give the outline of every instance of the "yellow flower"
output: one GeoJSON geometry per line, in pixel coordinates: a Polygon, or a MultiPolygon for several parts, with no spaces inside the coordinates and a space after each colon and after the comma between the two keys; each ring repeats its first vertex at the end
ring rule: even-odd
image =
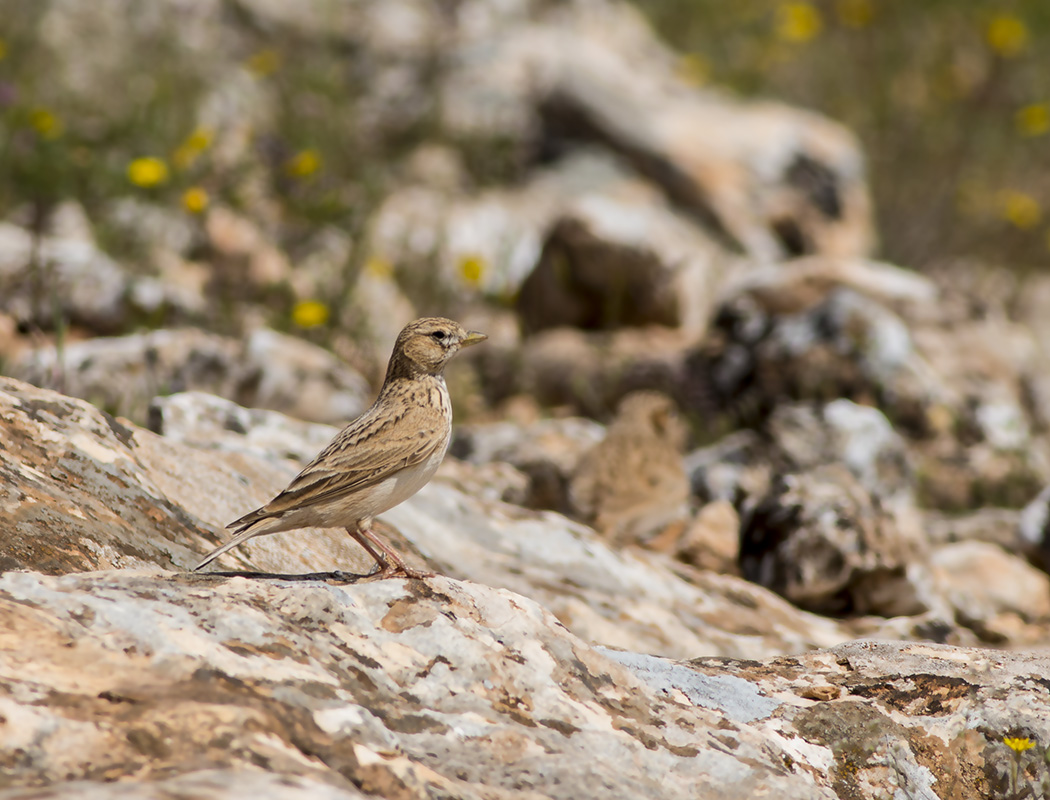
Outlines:
{"type": "Polygon", "coordinates": [[[986,39],[993,52],[1005,58],[1010,58],[1019,55],[1027,45],[1029,35],[1027,27],[1021,19],[1013,15],[1003,14],[995,17],[989,22],[986,32],[986,39]]]}
{"type": "Polygon", "coordinates": [[[389,278],[393,273],[393,268],[389,261],[379,256],[372,256],[368,260],[364,268],[373,276],[379,278],[389,278]]]}
{"type": "Polygon", "coordinates": [[[258,51],[246,60],[245,64],[249,71],[259,77],[266,77],[274,73],[280,69],[282,60],[279,52],[271,48],[258,51]]]}
{"type": "Polygon", "coordinates": [[[313,328],[323,325],[328,321],[330,313],[329,307],[325,303],[315,300],[306,300],[296,303],[292,311],[292,319],[295,325],[302,328],[313,328]]]}
{"type": "Polygon", "coordinates": [[[678,77],[682,82],[692,86],[700,86],[706,84],[710,75],[710,66],[706,59],[696,53],[690,53],[681,56],[677,62],[675,71],[678,77]]]}
{"type": "Polygon", "coordinates": [[[1026,737],[1005,737],[1003,742],[1011,749],[1017,753],[1021,753],[1027,751],[1035,746],[1035,742],[1026,737]]]}
{"type": "Polygon", "coordinates": [[[306,178],[317,172],[321,166],[321,157],[317,150],[313,149],[306,149],[298,153],[286,162],[285,166],[285,170],[290,176],[298,178],[306,178]]]}
{"type": "Polygon", "coordinates": [[[127,176],[130,182],[142,188],[152,188],[167,182],[169,175],[169,170],[166,162],[162,159],[154,157],[141,157],[130,162],[127,168],[127,176]]]}
{"type": "Polygon", "coordinates": [[[823,26],[823,21],[819,10],[809,2],[788,2],[778,5],[776,31],[778,37],[785,41],[795,43],[805,43],[819,35],[823,26]]]}
{"type": "Polygon", "coordinates": [[[172,157],[172,161],[177,168],[184,169],[192,165],[197,159],[212,143],[213,135],[209,129],[198,127],[177,147],[172,157]]]}
{"type": "Polygon", "coordinates": [[[63,126],[58,117],[47,109],[37,108],[30,112],[29,119],[30,124],[43,139],[53,139],[57,138],[62,134],[63,126]]]}
{"type": "Polygon", "coordinates": [[[465,255],[459,258],[458,267],[459,273],[465,282],[473,286],[479,285],[485,271],[486,265],[484,259],[477,255],[465,255]]]}
{"type": "Polygon", "coordinates": [[[865,27],[870,24],[874,16],[874,8],[872,0],[838,0],[836,7],[837,16],[842,24],[848,27],[857,29],[865,27]]]}
{"type": "Polygon", "coordinates": [[[1033,103],[1020,109],[1015,116],[1015,122],[1019,133],[1024,136],[1033,137],[1045,134],[1050,130],[1050,103],[1033,103]]]}
{"type": "Polygon", "coordinates": [[[1029,194],[1015,190],[1007,190],[999,193],[999,199],[1002,217],[1016,228],[1027,230],[1036,226],[1042,218],[1042,210],[1037,200],[1029,194]]]}
{"type": "Polygon", "coordinates": [[[194,186],[187,189],[182,196],[182,203],[184,208],[189,212],[195,214],[199,214],[206,210],[210,201],[207,191],[198,186],[194,186]]]}

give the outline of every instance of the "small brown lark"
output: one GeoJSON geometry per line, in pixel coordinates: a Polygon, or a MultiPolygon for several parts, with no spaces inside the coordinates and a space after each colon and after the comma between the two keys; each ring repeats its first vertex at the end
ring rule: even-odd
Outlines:
{"type": "Polygon", "coordinates": [[[687,431],[671,399],[656,392],[638,391],[624,398],[604,440],[585,453],[574,471],[569,484],[569,499],[575,513],[619,546],[645,541],[677,521],[685,518],[690,489],[681,454],[687,431]]]}
{"type": "Polygon", "coordinates": [[[199,570],[219,556],[255,536],[309,527],[343,527],[378,563],[373,578],[404,576],[418,578],[427,575],[407,567],[398,553],[370,530],[374,517],[411,497],[431,479],[445,455],[451,437],[452,409],[443,374],[446,364],[460,349],[483,341],[488,337],[443,317],[420,318],[406,326],[397,337],[382,389],[372,407],[342,430],[282,492],[267,504],[226,526],[236,533],[230,541],[208,554],[193,570],[199,570]]]}

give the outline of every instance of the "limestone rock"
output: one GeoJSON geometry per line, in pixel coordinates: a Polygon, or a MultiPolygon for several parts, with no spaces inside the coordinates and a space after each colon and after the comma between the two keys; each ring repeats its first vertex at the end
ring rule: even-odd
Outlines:
{"type": "Polygon", "coordinates": [[[244,344],[244,374],[241,380],[249,385],[245,404],[275,410],[309,421],[343,425],[363,412],[370,403],[372,393],[365,379],[326,350],[301,339],[263,328],[251,332],[244,344]]]}
{"type": "Polygon", "coordinates": [[[734,506],[726,500],[716,500],[704,505],[689,523],[679,539],[673,545],[676,557],[699,568],[730,574],[739,574],[740,518],[734,506]]]}
{"type": "MultiPolygon", "coordinates": [[[[419,799],[437,791],[455,797],[591,797],[626,789],[641,796],[692,797],[700,790],[741,798],[763,791],[790,798],[834,797],[814,771],[784,769],[781,746],[757,725],[780,706],[739,681],[733,695],[712,708],[713,696],[686,666],[665,665],[689,693],[678,693],[652,679],[664,662],[647,656],[647,670],[595,649],[568,632],[542,606],[509,592],[437,577],[427,583],[390,581],[347,587],[111,571],[55,578],[28,573],[0,577],[0,610],[9,632],[37,630],[33,638],[4,641],[9,659],[5,679],[14,691],[3,700],[5,752],[22,754],[4,767],[8,783],[26,786],[73,780],[104,781],[132,775],[145,787],[158,780],[189,790],[195,783],[222,787],[221,797],[245,790],[224,780],[221,772],[238,768],[287,775],[294,790],[327,782],[329,797],[354,797],[356,786],[372,795],[419,799]]],[[[246,784],[267,792],[266,782],[250,777],[246,784]]]]}
{"type": "MultiPolygon", "coordinates": [[[[4,574],[0,576],[0,655],[4,664],[0,735],[4,797],[154,797],[164,793],[201,797],[354,797],[581,798],[617,795],[692,797],[876,798],[899,793],[972,799],[1008,795],[1013,754],[1000,740],[1008,735],[1047,741],[1050,715],[1040,677],[1050,669],[1045,656],[902,642],[845,642],[853,627],[799,611],[767,590],[733,577],[676,566],[656,552],[613,552],[592,532],[550,512],[540,514],[457,490],[443,477],[383,516],[382,531],[447,578],[352,583],[301,574],[319,568],[352,568],[358,558],[347,537],[312,530],[262,537],[224,558],[270,577],[181,573],[217,539],[216,526],[268,498],[296,471],[284,443],[251,438],[250,428],[273,428],[271,415],[231,415],[250,430],[222,432],[208,449],[169,440],[99,412],[84,402],[4,378],[0,382],[0,508],[7,525],[4,574]]],[[[1050,608],[1045,578],[1017,580],[1016,593],[994,584],[987,555],[956,550],[947,564],[988,590],[958,597],[959,611],[986,602],[992,631],[1007,632],[1015,618],[1032,627],[1050,608]]],[[[180,424],[187,443],[216,430],[216,418],[187,416],[180,424]]],[[[1041,758],[1024,761],[1025,781],[1047,777],[1041,758]]]]}
{"type": "Polygon", "coordinates": [[[742,520],[740,564],[743,576],[777,591],[795,603],[812,610],[894,616],[919,614],[933,609],[937,604],[924,569],[928,553],[916,512],[909,507],[882,501],[878,495],[867,492],[845,468],[836,465],[776,477],[770,491],[742,520]]]}
{"type": "Polygon", "coordinates": [[[947,391],[918,351],[905,320],[885,306],[851,289],[838,287],[822,295],[822,302],[797,313],[769,313],[745,294],[725,303],[717,314],[711,337],[686,358],[683,392],[691,405],[710,417],[727,416],[738,424],[759,424],[780,404],[794,400],[825,402],[840,398],[877,406],[900,424],[921,431],[928,426],[927,410],[948,402],[947,391]]]}
{"type": "Polygon", "coordinates": [[[681,394],[685,361],[693,344],[692,339],[678,330],[657,326],[638,329],[623,329],[607,332],[581,331],[569,328],[550,329],[528,337],[526,344],[520,348],[519,365],[514,382],[517,392],[533,396],[543,405],[567,407],[579,413],[596,418],[608,418],[627,394],[639,390],[654,390],[678,398],[681,394]]]}
{"type": "MultiPolygon", "coordinates": [[[[0,420],[9,449],[0,450],[0,510],[10,522],[4,567],[58,573],[118,567],[185,569],[225,538],[224,524],[271,499],[297,473],[300,463],[288,461],[288,443],[246,433],[240,444],[231,430],[214,437],[207,449],[172,441],[101,413],[86,403],[8,379],[0,379],[0,420]]],[[[726,576],[699,574],[679,578],[670,559],[655,553],[620,553],[610,550],[595,533],[556,514],[534,512],[495,500],[505,483],[498,475],[484,488],[461,483],[469,494],[456,490],[458,477],[447,472],[415,497],[380,517],[377,529],[414,563],[454,576],[510,588],[540,601],[574,631],[603,644],[680,657],[700,652],[755,656],[833,644],[848,638],[843,626],[799,611],[766,590],[726,576]]],[[[371,562],[342,531],[307,530],[256,538],[223,557],[222,565],[283,574],[334,570],[363,572],[371,562]]],[[[204,415],[197,434],[185,426],[195,418],[187,415],[180,435],[187,441],[202,441],[217,423],[204,415]]],[[[241,423],[273,429],[273,419],[246,414],[234,417],[241,423]]],[[[487,480],[482,472],[471,477],[476,482],[487,480]]]]}
{"type": "Polygon", "coordinates": [[[770,103],[748,104],[688,87],[674,77],[672,57],[638,16],[624,7],[581,4],[567,4],[537,15],[535,24],[494,31],[461,47],[445,85],[442,109],[445,127],[467,136],[520,135],[540,113],[539,137],[545,149],[556,153],[577,144],[606,146],[659,186],[673,202],[706,227],[761,261],[772,261],[793,253],[863,254],[872,243],[870,213],[860,149],[847,131],[821,117],[770,103]]]}
{"type": "Polygon", "coordinates": [[[245,286],[264,287],[287,280],[291,273],[291,266],[286,256],[253,221],[225,207],[217,207],[209,210],[205,223],[208,240],[216,255],[217,279],[232,286],[236,286],[243,292],[245,286]]]}
{"type": "Polygon", "coordinates": [[[266,329],[254,331],[244,342],[194,329],[169,329],[122,337],[97,338],[68,345],[60,350],[52,346],[26,351],[4,367],[8,375],[45,387],[56,387],[119,414],[145,423],[151,400],[157,395],[185,391],[204,391],[238,401],[242,404],[281,411],[311,421],[343,424],[366,409],[371,392],[364,379],[334,356],[316,345],[266,329]]]}
{"type": "Polygon", "coordinates": [[[805,474],[829,464],[841,465],[858,481],[862,491],[872,494],[881,503],[889,503],[902,508],[913,506],[917,478],[909,445],[878,409],[839,399],[822,406],[785,402],[774,411],[758,431],[739,430],[688,455],[686,459],[694,493],[704,501],[720,499],[730,501],[746,516],[760,500],[769,495],[776,475],[805,474]]]}
{"type": "Polygon", "coordinates": [[[83,210],[79,205],[70,202],[62,205],[54,212],[50,228],[42,232],[37,244],[30,229],[8,222],[0,222],[0,281],[4,286],[0,309],[25,323],[49,329],[54,325],[56,311],[72,322],[103,333],[119,328],[125,321],[128,310],[127,299],[132,280],[124,268],[98,248],[83,210]]]}
{"type": "Polygon", "coordinates": [[[1023,547],[1023,551],[1050,571],[1050,487],[1046,487],[1025,506],[1017,523],[1017,532],[1023,547]]]}
{"type": "MultiPolygon", "coordinates": [[[[241,444],[237,452],[198,449],[171,441],[101,412],[85,402],[4,378],[0,380],[0,422],[7,447],[0,451],[0,509],[8,526],[2,567],[60,573],[99,569],[155,566],[169,569],[185,567],[225,537],[218,532],[231,520],[268,500],[297,473],[298,464],[249,456],[250,448],[241,444]]],[[[287,561],[303,571],[311,561],[366,566],[367,558],[360,559],[346,538],[303,533],[287,561]]]]}
{"type": "Polygon", "coordinates": [[[694,337],[705,330],[721,276],[729,263],[720,245],[669,210],[653,203],[629,203],[599,195],[584,197],[557,219],[547,234],[538,262],[522,285],[516,304],[526,330],[533,331],[562,326],[584,329],[610,329],[626,326],[662,325],[682,328],[694,337]]]}
{"type": "Polygon", "coordinates": [[[685,356],[679,397],[703,419],[730,426],[764,426],[783,405],[798,401],[824,403],[840,398],[880,409],[906,443],[908,465],[901,477],[906,483],[914,474],[914,490],[923,506],[959,513],[984,506],[1019,507],[1050,479],[1050,445],[1040,430],[1044,423],[1031,401],[1032,380],[1046,369],[1030,331],[999,316],[987,318],[972,309],[959,308],[938,290],[938,302],[929,302],[928,283],[886,265],[868,263],[862,271],[820,272],[805,263],[784,266],[785,270],[799,270],[796,296],[781,295],[757,282],[739,281],[719,310],[709,338],[685,356]]]}
{"type": "Polygon", "coordinates": [[[570,477],[585,453],[602,439],[603,429],[599,424],[582,418],[540,420],[527,426],[499,422],[461,426],[455,431],[449,454],[478,465],[499,462],[507,463],[527,476],[528,488],[522,506],[563,511],[568,509],[568,489],[570,477]]]}
{"type": "Polygon", "coordinates": [[[779,470],[807,471],[828,463],[842,463],[865,489],[887,499],[894,497],[911,502],[916,479],[910,451],[906,442],[878,408],[860,405],[845,399],[838,399],[816,409],[803,404],[783,404],[775,410],[764,429],[772,441],[768,457],[779,470]]]}
{"type": "MultiPolygon", "coordinates": [[[[715,795],[732,800],[764,795],[795,799],[891,796],[894,792],[968,800],[1008,794],[1013,753],[1000,741],[1007,734],[1045,741],[1050,734],[1045,692],[1037,679],[1050,667],[1045,656],[899,642],[853,642],[828,650],[763,661],[702,657],[686,662],[590,645],[567,631],[543,607],[512,592],[444,578],[338,586],[120,570],[53,577],[27,572],[0,576],[0,612],[7,692],[2,696],[5,797],[149,797],[168,792],[204,797],[359,797],[426,798],[435,793],[464,798],[591,798],[622,792],[675,799],[715,795]]],[[[1038,781],[1046,768],[1030,757],[1023,772],[1038,781]]]]}
{"type": "Polygon", "coordinates": [[[309,461],[338,433],[339,427],[301,421],[277,412],[260,409],[248,409],[226,399],[203,392],[190,391],[154,398],[149,409],[149,428],[167,440],[190,445],[196,448],[246,452],[264,458],[282,458],[304,463],[309,461]]]}
{"type": "Polygon", "coordinates": [[[1036,625],[1050,618],[1050,577],[1018,557],[1008,553],[998,546],[987,542],[970,541],[946,545],[935,549],[931,556],[931,564],[938,572],[938,579],[961,624],[974,630],[983,640],[995,643],[1010,642],[1035,644],[1041,641],[1043,631],[1036,625]]]}

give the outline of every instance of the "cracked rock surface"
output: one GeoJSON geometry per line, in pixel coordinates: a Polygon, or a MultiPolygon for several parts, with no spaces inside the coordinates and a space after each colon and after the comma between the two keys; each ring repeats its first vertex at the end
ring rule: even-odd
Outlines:
{"type": "MultiPolygon", "coordinates": [[[[595,532],[552,512],[536,512],[458,488],[456,462],[416,497],[383,516],[379,529],[417,562],[444,574],[424,581],[346,582],[314,570],[363,570],[366,559],[336,530],[261,537],[226,557],[217,574],[188,574],[184,569],[219,538],[222,524],[278,490],[297,469],[288,441],[300,427],[287,426],[268,452],[266,439],[228,429],[210,445],[173,441],[104,414],[85,402],[2,378],[0,402],[4,574],[0,576],[0,798],[102,797],[343,797],[584,798],[590,797],[977,798],[1010,796],[1013,756],[1002,737],[1048,738],[1047,657],[915,642],[854,642],[851,624],[802,612],[767,590],[738,578],[687,568],[658,553],[610,549],[595,532]]],[[[1023,779],[1039,785],[1041,759],[1021,763],[1023,779]]]]}

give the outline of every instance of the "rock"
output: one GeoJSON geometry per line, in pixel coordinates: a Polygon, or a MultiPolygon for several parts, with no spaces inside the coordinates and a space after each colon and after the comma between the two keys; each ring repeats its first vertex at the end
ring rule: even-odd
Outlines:
{"type": "Polygon", "coordinates": [[[356,417],[368,407],[372,393],[365,379],[327,351],[304,340],[278,333],[269,329],[257,329],[248,336],[244,348],[246,380],[250,382],[250,405],[276,410],[310,421],[342,425],[356,417]]]}
{"type": "Polygon", "coordinates": [[[54,326],[56,312],[68,321],[101,332],[113,331],[125,323],[128,309],[126,299],[132,282],[125,269],[98,247],[83,209],[76,203],[66,202],[56,208],[46,229],[37,243],[31,230],[9,222],[0,222],[0,281],[5,286],[0,309],[26,324],[49,329],[54,326]]]}
{"type": "Polygon", "coordinates": [[[959,515],[939,513],[934,511],[924,511],[923,517],[928,540],[934,545],[968,541],[981,541],[997,544],[1007,551],[1034,557],[1034,550],[1029,546],[1019,528],[1023,523],[1024,513],[1016,510],[990,507],[959,515]]]}
{"type": "Polygon", "coordinates": [[[828,256],[809,256],[729,273],[721,288],[721,301],[730,303],[733,298],[747,297],[767,313],[775,315],[796,314],[809,310],[825,301],[829,293],[838,288],[847,288],[888,306],[902,305],[910,310],[938,300],[939,290],[934,282],[920,274],[888,263],[856,258],[836,258],[828,256]]]}
{"type": "Polygon", "coordinates": [[[1039,644],[1046,629],[1038,626],[1050,617],[1050,576],[989,542],[969,541],[946,545],[935,549],[931,556],[931,565],[939,571],[938,578],[959,622],[977,633],[983,640],[995,643],[1012,642],[1016,644],[1028,643],[1034,645],[1039,644]]]}
{"type": "Polygon", "coordinates": [[[442,111],[445,128],[471,138],[521,137],[539,113],[541,150],[556,153],[580,143],[610,149],[659,186],[672,201],[709,229],[761,261],[777,260],[786,254],[825,253],[842,256],[864,254],[873,240],[861,150],[849,132],[821,117],[771,103],[747,104],[713,92],[697,92],[674,78],[673,60],[639,16],[626,7],[569,4],[537,15],[533,24],[492,31],[462,44],[444,86],[442,111]]]}
{"type": "Polygon", "coordinates": [[[59,386],[72,395],[83,397],[115,413],[145,422],[151,400],[159,394],[201,390],[246,404],[281,411],[312,421],[343,424],[366,409],[371,391],[363,378],[330,353],[310,343],[266,329],[256,330],[243,342],[193,329],[170,329],[122,337],[92,339],[58,348],[46,346],[25,352],[4,366],[8,375],[42,386],[59,386]]]}
{"type": "Polygon", "coordinates": [[[174,566],[173,559],[185,564],[219,538],[215,530],[228,522],[229,504],[247,507],[294,474],[294,469],[252,462],[240,456],[215,454],[203,459],[198,451],[168,441],[98,411],[87,403],[5,378],[0,380],[0,418],[7,447],[0,454],[3,484],[0,506],[9,525],[2,566],[6,570],[32,568],[53,574],[116,567],[174,566]],[[190,513],[166,493],[173,485],[179,492],[197,497],[196,514],[190,513]]]}
{"type": "Polygon", "coordinates": [[[562,511],[568,509],[568,488],[570,477],[584,453],[600,441],[603,435],[603,428],[597,423],[580,418],[542,420],[524,427],[511,423],[492,423],[460,426],[455,430],[449,453],[476,465],[505,462],[526,475],[529,483],[523,506],[562,511]]]}
{"type": "MultiPolygon", "coordinates": [[[[767,697],[790,698],[775,716],[778,731],[795,733],[800,752],[821,753],[829,758],[817,771],[831,780],[836,795],[869,798],[894,796],[980,798],[1011,796],[1010,777],[1017,756],[1002,740],[1010,735],[1043,743],[1048,735],[1046,720],[1039,710],[1039,690],[1029,679],[1044,668],[1045,655],[1034,653],[1010,654],[994,651],[929,644],[859,641],[842,645],[832,650],[759,664],[700,658],[689,665],[708,679],[738,678],[750,682],[767,697]]],[[[1046,775],[1039,748],[1020,755],[1022,769],[1038,781],[1046,775]]]]}
{"type": "Polygon", "coordinates": [[[202,769],[166,777],[159,777],[139,782],[94,782],[90,780],[74,780],[26,790],[14,789],[0,790],[0,796],[7,800],[18,800],[31,797],[44,798],[57,798],[73,794],[86,800],[109,800],[113,798],[140,798],[144,800],[155,796],[191,797],[203,800],[218,800],[244,793],[260,800],[280,799],[297,800],[358,800],[369,797],[353,786],[337,787],[320,779],[284,773],[257,772],[241,769],[202,769]]]}
{"type": "Polygon", "coordinates": [[[717,730],[724,717],[688,668],[666,665],[694,697],[672,695],[651,676],[664,662],[650,658],[646,670],[621,664],[568,633],[541,606],[507,592],[439,578],[425,584],[396,581],[342,588],[317,583],[297,585],[125,571],[52,578],[29,573],[0,578],[3,616],[16,629],[42,626],[45,633],[22,645],[6,679],[19,689],[2,703],[5,717],[19,721],[8,729],[7,752],[20,748],[24,756],[7,767],[8,781],[25,786],[72,780],[108,780],[137,773],[145,784],[180,774],[187,789],[197,771],[252,767],[291,777],[293,786],[315,782],[392,797],[422,797],[435,790],[457,797],[523,797],[514,785],[565,798],[594,796],[594,763],[604,764],[603,792],[618,787],[666,797],[693,797],[698,788],[722,786],[731,767],[739,794],[768,790],[784,797],[812,797],[817,785],[809,770],[785,771],[780,754],[752,723],[769,716],[779,705],[739,683],[734,700],[723,700],[734,726],[718,740],[697,733],[717,730]],[[42,691],[54,698],[45,705],[34,704],[31,696],[42,691]],[[76,711],[86,703],[94,711],[87,720],[76,711]],[[85,674],[81,664],[89,656],[97,668],[85,674]],[[74,743],[59,731],[74,729],[74,743]]]}
{"type": "Polygon", "coordinates": [[[1017,523],[1017,532],[1022,544],[1024,552],[1050,571],[1050,525],[1050,487],[1046,487],[1025,506],[1017,523]]]}
{"type": "Polygon", "coordinates": [[[679,539],[674,544],[674,551],[677,558],[698,568],[731,574],[739,574],[740,528],[740,518],[734,506],[726,500],[716,500],[704,505],[689,523],[679,539]]]}
{"type": "Polygon", "coordinates": [[[1005,795],[1014,756],[1000,740],[1007,733],[1043,742],[1050,733],[1045,693],[1035,679],[1049,668],[1045,656],[894,642],[855,642],[829,650],[764,661],[708,658],[684,662],[590,645],[570,633],[538,604],[504,590],[442,578],[333,587],[318,581],[297,584],[123,570],[54,577],[14,572],[0,577],[0,616],[5,622],[7,694],[0,702],[5,719],[5,798],[68,796],[148,797],[167,790],[206,797],[258,796],[383,797],[595,797],[626,790],[641,796],[750,798],[759,795],[787,798],[883,797],[902,790],[912,796],[976,798],[1005,795]]]}
{"type": "Polygon", "coordinates": [[[719,279],[729,263],[720,246],[668,209],[652,201],[628,203],[601,195],[585,196],[552,224],[537,264],[521,286],[516,305],[527,331],[563,326],[585,329],[610,329],[625,326],[662,325],[681,328],[692,337],[704,333],[719,279]]]}
{"type": "MultiPolygon", "coordinates": [[[[0,592],[0,639],[6,691],[0,694],[0,749],[5,779],[0,797],[153,797],[165,792],[219,798],[252,792],[262,797],[486,797],[699,796],[812,798],[910,796],[1006,797],[1014,755],[1000,740],[1007,735],[1045,741],[1050,735],[1050,710],[1038,678],[1050,669],[1045,656],[902,642],[846,642],[848,626],[799,611],[762,588],[733,577],[696,571],[646,551],[614,552],[591,532],[552,513],[539,514],[459,491],[440,478],[382,518],[384,533],[404,539],[417,558],[451,577],[350,583],[307,575],[258,578],[180,572],[217,539],[214,527],[283,486],[296,467],[276,458],[288,449],[278,441],[264,459],[224,432],[208,449],[170,441],[69,398],[0,378],[0,506],[8,525],[0,592]]],[[[356,562],[349,538],[326,531],[264,536],[225,558],[264,572],[295,573],[356,562]]],[[[959,598],[960,609],[976,602],[1033,626],[1050,610],[1046,576],[1007,589],[982,566],[1018,567],[972,550],[943,555],[989,591],[959,598]]],[[[1020,755],[1036,780],[1044,769],[1039,758],[1020,755]]],[[[272,428],[275,419],[249,414],[238,419],[272,428]]],[[[204,416],[200,433],[215,429],[215,420],[204,416]]],[[[186,416],[184,438],[199,438],[186,416]]]]}
{"type": "Polygon", "coordinates": [[[338,427],[301,421],[277,412],[260,409],[249,409],[215,395],[193,391],[154,398],[149,409],[149,428],[169,441],[190,445],[196,448],[248,453],[261,458],[281,458],[303,463],[310,461],[339,431],[338,427]]]}
{"type": "Polygon", "coordinates": [[[530,477],[524,472],[503,461],[498,461],[476,464],[446,455],[435,478],[443,483],[453,486],[462,493],[488,501],[500,501],[514,505],[526,507],[532,502],[532,489],[530,477]]]}
{"type": "Polygon", "coordinates": [[[193,219],[162,204],[131,196],[116,198],[104,210],[106,224],[135,245],[148,251],[162,250],[184,258],[189,256],[192,248],[199,245],[201,240],[200,233],[193,219]]]}
{"type": "Polygon", "coordinates": [[[818,409],[805,405],[782,405],[774,411],[764,429],[773,441],[767,456],[779,470],[807,471],[828,463],[842,463],[867,491],[877,493],[884,499],[894,498],[911,503],[916,478],[908,445],[880,410],[839,398],[818,409]]]}
{"type": "MultiPolygon", "coordinates": [[[[290,447],[278,439],[264,457],[258,456],[267,438],[246,433],[244,443],[233,442],[234,430],[213,438],[207,449],[171,441],[99,412],[86,403],[8,379],[0,379],[0,422],[9,449],[0,451],[0,508],[11,523],[2,567],[58,573],[120,567],[186,569],[224,538],[223,525],[267,501],[295,475],[300,465],[286,461],[290,447]]],[[[464,494],[455,488],[456,476],[435,481],[406,503],[381,516],[377,529],[414,563],[451,575],[509,588],[539,600],[575,632],[603,644],[680,657],[699,652],[752,656],[831,645],[848,637],[842,625],[798,611],[767,591],[734,578],[700,573],[681,578],[670,560],[656,553],[620,553],[610,550],[594,532],[551,512],[538,513],[492,500],[507,483],[497,473],[492,485],[464,494]]],[[[223,557],[225,564],[281,575],[336,569],[362,572],[371,562],[342,531],[306,530],[257,538],[223,557]]],[[[200,432],[182,429],[186,441],[201,441],[216,424],[204,416],[200,432]]],[[[237,418],[250,424],[260,419],[248,413],[237,418]]],[[[273,430],[273,417],[260,420],[273,430]]]]}
{"type": "Polygon", "coordinates": [[[405,325],[420,316],[398,285],[388,264],[379,260],[367,262],[356,278],[346,307],[338,311],[341,320],[340,329],[349,332],[348,336],[336,338],[336,350],[357,367],[363,362],[370,365],[375,381],[381,382],[385,374],[386,366],[398,335],[405,325]]]}
{"type": "Polygon", "coordinates": [[[743,577],[773,589],[801,607],[832,613],[878,614],[885,616],[910,616],[935,609],[938,604],[925,568],[927,549],[916,512],[911,507],[890,503],[866,491],[843,466],[832,465],[805,472],[777,476],[768,494],[743,516],[741,527],[740,564],[743,577]]]}
{"type": "Polygon", "coordinates": [[[690,452],[685,458],[686,471],[691,475],[692,493],[704,502],[723,500],[738,505],[746,505],[750,498],[761,497],[768,493],[773,477],[773,473],[768,457],[768,442],[752,430],[740,430],[729,434],[713,443],[690,452]]]}
{"type": "Polygon", "coordinates": [[[1029,331],[999,318],[984,319],[952,302],[922,302],[926,284],[888,266],[868,263],[862,272],[848,270],[829,283],[830,274],[802,265],[798,296],[781,296],[741,280],[720,308],[709,338],[684,356],[678,397],[714,430],[721,426],[764,426],[780,406],[799,401],[824,403],[839,397],[879,409],[905,439],[918,500],[923,506],[957,513],[986,506],[1019,507],[1050,479],[1050,448],[1031,400],[1032,377],[1045,370],[1029,331]]]}
{"type": "MultiPolygon", "coordinates": [[[[417,302],[468,298],[479,294],[505,302],[514,297],[536,265],[549,229],[559,217],[589,201],[619,202],[671,227],[673,215],[657,191],[606,154],[581,151],[530,171],[517,186],[471,187],[464,179],[450,182],[423,178],[390,192],[376,213],[369,239],[369,250],[380,255],[384,262],[395,265],[400,282],[417,302]]],[[[689,241],[703,241],[703,233],[693,232],[689,241]]],[[[678,238],[691,235],[681,231],[679,222],[678,238]]]]}
{"type": "Polygon", "coordinates": [[[123,337],[101,337],[68,344],[62,348],[46,346],[24,351],[20,356],[5,365],[6,374],[42,387],[56,387],[74,396],[82,397],[109,411],[144,421],[149,402],[157,393],[201,390],[232,394],[232,387],[223,388],[239,359],[239,346],[235,340],[195,329],[163,330],[123,337]]]}
{"type": "Polygon", "coordinates": [[[612,543],[618,545],[641,543],[660,536],[670,529],[682,530],[687,516],[690,485],[681,457],[687,431],[671,399],[655,392],[636,392],[625,397],[603,440],[581,456],[571,475],[568,490],[569,504],[576,516],[591,524],[612,543]]]}
{"type": "Polygon", "coordinates": [[[827,402],[840,398],[878,407],[899,425],[918,432],[928,429],[927,411],[949,402],[945,387],[937,381],[928,363],[918,351],[904,320],[885,306],[850,289],[838,287],[823,296],[823,301],[799,313],[769,314],[744,294],[722,306],[709,339],[686,357],[682,392],[691,406],[711,418],[728,417],[737,425],[760,424],[779,404],[796,400],[827,402]]]}
{"type": "Polygon", "coordinates": [[[286,255],[279,249],[253,221],[225,207],[215,207],[208,212],[205,222],[205,228],[209,243],[216,256],[216,277],[229,287],[237,287],[242,297],[246,285],[262,289],[291,278],[291,266],[286,255]]]}
{"type": "Polygon", "coordinates": [[[529,337],[518,352],[518,365],[511,394],[528,394],[545,406],[563,406],[588,416],[605,419],[612,414],[622,398],[633,391],[648,390],[662,392],[678,399],[681,395],[685,359],[693,343],[681,331],[654,326],[641,329],[625,329],[609,332],[588,332],[565,328],[551,329],[529,337]]]}
{"type": "Polygon", "coordinates": [[[760,431],[737,431],[712,444],[691,453],[686,460],[694,494],[706,501],[719,499],[732,502],[745,517],[753,512],[757,503],[771,494],[774,477],[790,474],[807,474],[829,464],[841,465],[858,481],[862,491],[872,494],[879,504],[904,509],[914,506],[916,477],[908,445],[879,410],[840,399],[819,407],[798,403],[781,405],[768,418],[760,431]]]}

